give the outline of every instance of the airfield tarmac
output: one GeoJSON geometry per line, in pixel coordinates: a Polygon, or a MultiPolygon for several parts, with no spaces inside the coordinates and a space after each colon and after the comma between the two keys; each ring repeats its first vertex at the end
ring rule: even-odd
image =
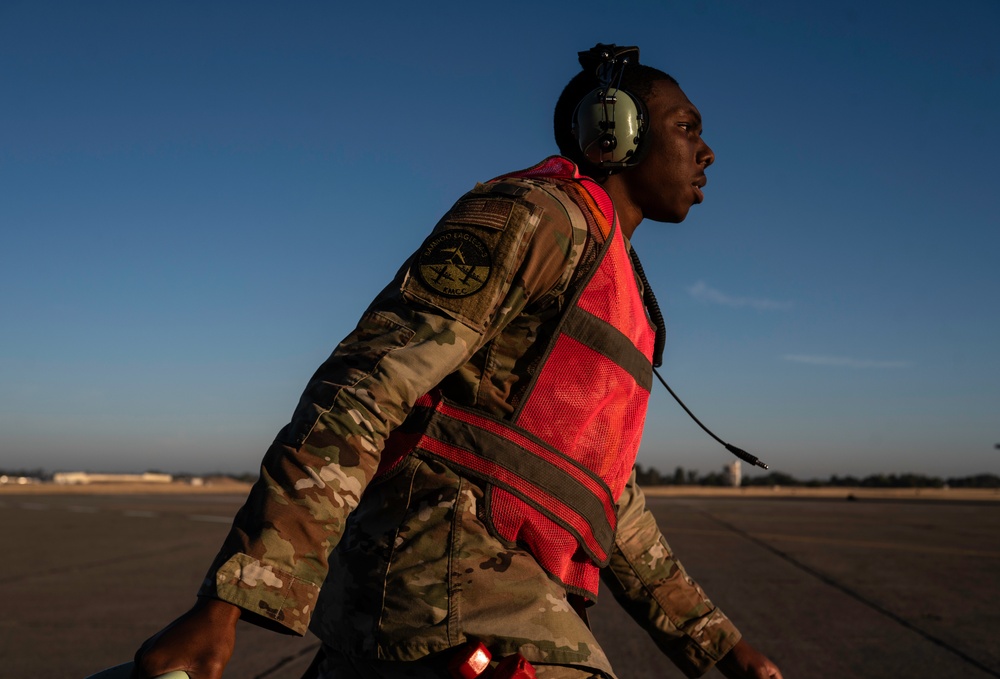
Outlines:
{"type": "MultiPolygon", "coordinates": [[[[1000,502],[859,498],[849,501],[840,497],[696,496],[649,497],[649,506],[687,569],[753,642],[778,662],[787,679],[987,678],[1000,676],[1000,502]]],[[[0,527],[5,538],[0,573],[0,677],[16,679],[80,679],[101,668],[128,660],[140,642],[187,608],[243,497],[238,494],[46,494],[40,489],[30,494],[0,492],[0,527]]],[[[608,595],[590,613],[592,624],[622,679],[682,677],[608,595]]],[[[245,625],[241,630],[236,653],[226,678],[298,679],[318,647],[317,639],[280,636],[245,625]]]]}

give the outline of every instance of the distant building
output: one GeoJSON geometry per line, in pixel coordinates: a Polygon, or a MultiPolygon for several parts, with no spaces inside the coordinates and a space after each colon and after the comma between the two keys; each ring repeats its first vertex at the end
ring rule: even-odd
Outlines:
{"type": "Polygon", "coordinates": [[[741,463],[738,459],[724,466],[726,479],[729,486],[734,487],[740,487],[742,479],[741,463]]]}
{"type": "Polygon", "coordinates": [[[62,485],[80,485],[96,483],[171,483],[173,479],[172,475],[163,473],[122,474],[75,472],[60,472],[53,475],[53,482],[62,485]]]}

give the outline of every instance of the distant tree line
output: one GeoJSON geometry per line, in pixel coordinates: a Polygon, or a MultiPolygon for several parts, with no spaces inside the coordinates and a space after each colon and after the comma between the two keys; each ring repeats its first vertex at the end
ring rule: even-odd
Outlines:
{"type": "MultiPolygon", "coordinates": [[[[819,479],[801,480],[783,472],[771,472],[761,475],[743,476],[741,486],[831,487],[912,488],[1000,488],[1000,476],[993,474],[979,474],[971,476],[943,478],[918,474],[878,474],[862,477],[834,475],[824,480],[819,479]]],[[[636,463],[635,468],[638,482],[642,485],[651,486],[658,485],[729,486],[727,474],[720,471],[703,474],[696,470],[686,470],[678,465],[672,474],[663,474],[653,466],[645,467],[636,463]]]]}
{"type": "Polygon", "coordinates": [[[52,474],[47,472],[43,469],[39,468],[33,469],[0,469],[0,476],[5,476],[14,478],[19,477],[23,477],[41,480],[51,480],[52,474]]]}

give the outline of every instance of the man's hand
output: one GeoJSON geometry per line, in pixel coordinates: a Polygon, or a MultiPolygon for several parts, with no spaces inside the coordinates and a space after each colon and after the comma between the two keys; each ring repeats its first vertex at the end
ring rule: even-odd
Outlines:
{"type": "Polygon", "coordinates": [[[782,674],[775,664],[745,641],[741,639],[715,666],[729,679],[782,679],[782,674]]]}
{"type": "Polygon", "coordinates": [[[224,601],[202,598],[192,608],[144,643],[136,653],[133,679],[148,679],[176,670],[186,671],[192,679],[221,679],[223,671],[233,652],[236,633],[236,624],[240,616],[240,609],[224,601]]]}

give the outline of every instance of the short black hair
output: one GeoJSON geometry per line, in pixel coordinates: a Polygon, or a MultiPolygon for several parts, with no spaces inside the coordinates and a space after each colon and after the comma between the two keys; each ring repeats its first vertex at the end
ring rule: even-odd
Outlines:
{"type": "MultiPolygon", "coordinates": [[[[556,104],[553,119],[555,140],[561,154],[576,163],[584,174],[595,176],[607,174],[607,170],[602,170],[591,164],[584,155],[572,131],[574,114],[579,103],[592,91],[600,86],[596,73],[592,70],[583,70],[571,79],[562,92],[556,104]]],[[[634,64],[623,69],[620,88],[640,99],[645,105],[652,91],[654,83],[662,80],[678,85],[673,77],[661,70],[641,64],[634,64]]]]}

